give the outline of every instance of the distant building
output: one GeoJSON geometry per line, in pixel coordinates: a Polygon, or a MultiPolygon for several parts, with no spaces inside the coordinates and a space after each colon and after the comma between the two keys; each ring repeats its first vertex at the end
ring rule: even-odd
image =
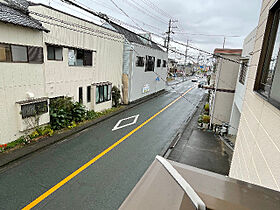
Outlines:
{"type": "Polygon", "coordinates": [[[237,80],[236,85],[236,89],[235,91],[230,120],[229,134],[232,135],[236,135],[238,130],[239,123],[242,110],[243,103],[246,90],[248,71],[248,66],[250,66],[251,61],[254,48],[255,41],[256,35],[256,29],[254,29],[245,39],[243,45],[243,49],[241,59],[240,57],[240,62],[242,63],[239,67],[239,71],[237,80]]]}
{"type": "MultiPolygon", "coordinates": [[[[217,59],[216,72],[211,76],[215,77],[215,81],[211,81],[213,88],[211,92],[210,101],[210,105],[211,125],[220,125],[223,123],[229,123],[235,90],[237,77],[239,70],[239,64],[228,60],[223,59],[218,57],[217,59]]],[[[240,49],[215,49],[214,54],[239,62],[241,56],[242,50],[240,49]]]]}
{"type": "Polygon", "coordinates": [[[263,0],[259,21],[257,28],[256,36],[253,53],[248,72],[246,87],[246,92],[244,98],[238,132],[229,176],[244,181],[280,191],[280,134],[279,130],[280,126],[280,52],[279,44],[280,40],[279,15],[280,1],[270,0],[263,0]]]}
{"type": "Polygon", "coordinates": [[[176,73],[178,66],[178,62],[174,59],[172,59],[168,58],[168,72],[170,73],[174,73],[172,74],[176,73]]]}
{"type": "Polygon", "coordinates": [[[112,29],[119,33],[124,35],[126,40],[124,45],[123,62],[123,73],[122,78],[123,86],[122,90],[123,94],[123,100],[125,104],[135,101],[146,96],[157,92],[165,89],[165,81],[167,74],[167,65],[168,57],[167,52],[163,51],[156,43],[151,40],[151,36],[148,34],[141,35],[142,37],[131,31],[117,24],[110,22],[105,26],[112,29]]]}
{"type": "Polygon", "coordinates": [[[15,2],[12,4],[0,3],[0,67],[1,71],[0,84],[0,144],[6,143],[14,140],[23,135],[23,132],[32,128],[38,124],[41,125],[49,122],[48,104],[49,100],[45,88],[44,60],[42,36],[49,31],[38,21],[28,15],[28,3],[24,2],[20,5],[15,2]],[[41,114],[37,123],[34,116],[36,112],[41,114]]]}

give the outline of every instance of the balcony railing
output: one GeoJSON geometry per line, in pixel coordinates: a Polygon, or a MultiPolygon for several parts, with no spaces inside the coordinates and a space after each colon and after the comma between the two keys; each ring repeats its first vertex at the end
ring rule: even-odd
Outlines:
{"type": "Polygon", "coordinates": [[[157,156],[155,160],[120,207],[121,210],[138,210],[142,209],[149,210],[161,210],[165,209],[170,210],[184,210],[195,209],[199,210],[203,209],[224,210],[246,210],[250,209],[254,210],[275,209],[279,209],[280,205],[280,192],[279,192],[255,185],[203,170],[164,159],[164,158],[157,156]]]}

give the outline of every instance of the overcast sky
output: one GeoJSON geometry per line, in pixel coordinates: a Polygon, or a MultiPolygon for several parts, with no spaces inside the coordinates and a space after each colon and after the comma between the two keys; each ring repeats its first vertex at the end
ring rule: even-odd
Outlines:
{"type": "MultiPolygon", "coordinates": [[[[261,4],[261,0],[75,0],[98,12],[101,12],[118,19],[130,25],[136,26],[160,35],[164,37],[168,27],[168,19],[179,20],[172,25],[178,28],[173,29],[174,33],[172,36],[173,39],[183,42],[190,40],[190,44],[205,50],[213,52],[214,48],[221,48],[223,45],[223,36],[204,36],[196,34],[217,35],[227,35],[225,48],[242,48],[244,38],[257,26],[258,22],[261,4]],[[126,16],[119,8],[121,8],[129,17],[126,16]],[[113,2],[119,7],[117,9],[113,2]],[[238,37],[229,37],[231,36],[240,36],[238,37]]],[[[57,8],[85,18],[92,20],[92,17],[87,14],[86,16],[81,14],[81,11],[77,11],[69,5],[63,6],[60,0],[32,0],[35,2],[43,2],[57,8]]],[[[186,49],[182,47],[173,43],[171,45],[182,52],[186,49]]],[[[163,43],[163,39],[153,37],[155,41],[163,43]]],[[[197,52],[191,50],[188,52],[192,55],[197,56],[197,52]]],[[[175,57],[180,59],[180,55],[175,57]]],[[[128,27],[126,24],[122,26],[128,27]]],[[[172,57],[176,56],[173,53],[172,57]]],[[[97,19],[93,17],[94,21],[97,19]]]]}

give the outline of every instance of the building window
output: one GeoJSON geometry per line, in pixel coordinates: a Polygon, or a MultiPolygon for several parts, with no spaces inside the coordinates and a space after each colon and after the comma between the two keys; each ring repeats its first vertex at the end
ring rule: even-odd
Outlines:
{"type": "Polygon", "coordinates": [[[112,85],[108,85],[108,100],[111,100],[111,97],[112,93],[111,95],[112,89],[112,85]]]}
{"type": "Polygon", "coordinates": [[[91,86],[87,86],[87,101],[88,103],[91,102],[91,86]]]}
{"type": "Polygon", "coordinates": [[[161,59],[157,59],[157,67],[161,67],[161,59]]]}
{"type": "Polygon", "coordinates": [[[239,78],[239,82],[244,85],[245,83],[247,72],[248,61],[246,60],[247,61],[242,61],[240,73],[239,78]]]}
{"type": "Polygon", "coordinates": [[[43,114],[48,112],[48,106],[47,101],[41,101],[43,102],[39,102],[30,104],[21,105],[21,114],[23,119],[26,118],[34,116],[43,114]]]}
{"type": "Polygon", "coordinates": [[[280,3],[279,0],[271,10],[269,14],[267,25],[260,61],[258,68],[257,76],[255,85],[255,89],[261,94],[268,99],[269,102],[280,108],[280,29],[279,25],[280,13],[280,3]]]}
{"type": "Polygon", "coordinates": [[[69,66],[92,66],[92,51],[85,50],[79,49],[69,49],[68,58],[68,62],[69,66]]]}
{"type": "Polygon", "coordinates": [[[155,63],[155,57],[151,56],[146,56],[146,61],[145,72],[152,71],[154,71],[155,63]]]}
{"type": "Polygon", "coordinates": [[[54,46],[47,46],[47,56],[48,60],[52,60],[61,61],[63,60],[63,49],[62,47],[54,46]]]}
{"type": "Polygon", "coordinates": [[[26,62],[33,63],[40,63],[40,64],[44,62],[43,55],[43,48],[41,47],[29,46],[25,46],[9,44],[0,44],[0,62],[21,62],[28,63],[26,62]]]}
{"type": "Polygon", "coordinates": [[[163,60],[163,67],[167,67],[167,63],[166,60],[163,60]]]}
{"type": "Polygon", "coordinates": [[[83,87],[79,87],[79,93],[78,100],[79,98],[79,103],[83,103],[83,87]]]}
{"type": "Polygon", "coordinates": [[[11,52],[10,45],[6,44],[0,44],[0,62],[11,62],[11,52]]]}
{"type": "Polygon", "coordinates": [[[43,63],[43,49],[42,47],[38,47],[28,46],[28,53],[29,63],[43,63]]]}
{"type": "Polygon", "coordinates": [[[27,49],[27,47],[25,46],[11,45],[12,59],[13,62],[28,62],[27,49]]]}
{"type": "Polygon", "coordinates": [[[144,57],[140,57],[138,55],[136,58],[136,66],[139,67],[144,67],[144,57]]]}
{"type": "Polygon", "coordinates": [[[111,84],[107,84],[109,85],[100,85],[96,86],[96,102],[97,104],[100,103],[108,101],[112,100],[111,99],[111,92],[112,88],[111,84]]]}

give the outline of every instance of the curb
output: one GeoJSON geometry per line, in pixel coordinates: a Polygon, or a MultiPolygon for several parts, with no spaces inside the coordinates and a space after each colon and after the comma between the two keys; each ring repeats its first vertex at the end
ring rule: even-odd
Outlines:
{"type": "Polygon", "coordinates": [[[206,93],[201,99],[197,105],[196,109],[189,115],[186,121],[184,121],[184,122],[171,139],[166,145],[163,149],[159,154],[161,156],[165,158],[169,158],[168,157],[172,150],[180,140],[183,133],[186,129],[189,123],[192,119],[199,109],[201,105],[201,104],[205,99],[207,97],[206,93]]]}
{"type": "Polygon", "coordinates": [[[0,154],[0,168],[2,168],[7,165],[13,162],[29,155],[46,147],[56,143],[65,139],[86,129],[96,124],[106,120],[121,113],[139,105],[159,96],[164,94],[168,91],[164,90],[162,90],[155,93],[142,98],[136,101],[117,111],[86,123],[80,126],[78,126],[70,130],[67,130],[63,132],[55,134],[54,136],[50,137],[46,137],[41,139],[37,142],[34,142],[22,148],[12,151],[8,153],[4,153],[0,154]]]}

